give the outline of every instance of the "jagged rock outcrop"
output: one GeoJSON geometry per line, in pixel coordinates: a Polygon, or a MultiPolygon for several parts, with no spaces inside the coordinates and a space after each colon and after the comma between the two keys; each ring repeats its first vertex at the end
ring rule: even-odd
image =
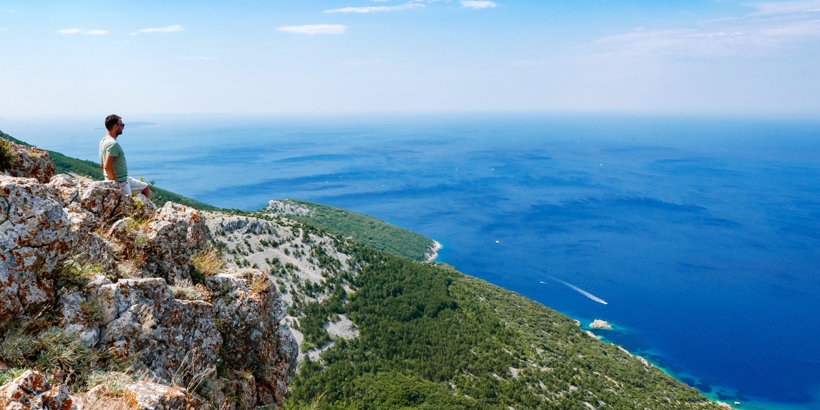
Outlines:
{"type": "Polygon", "coordinates": [[[141,224],[134,218],[121,219],[111,227],[109,235],[116,247],[116,251],[125,258],[135,262],[137,269],[134,273],[142,277],[161,277],[166,279],[169,284],[184,285],[192,285],[189,272],[192,255],[195,249],[203,248],[206,241],[206,228],[196,210],[173,203],[167,203],[164,207],[155,212],[149,221],[141,224]]]}
{"type": "Polygon", "coordinates": [[[11,168],[5,171],[7,175],[15,177],[33,178],[42,183],[47,183],[55,172],[55,167],[50,158],[48,152],[34,147],[25,146],[3,139],[3,145],[13,157],[11,168]]]}
{"type": "Polygon", "coordinates": [[[107,346],[109,351],[124,359],[139,357],[135,367],[144,369],[159,380],[167,382],[188,384],[193,380],[214,374],[217,355],[222,344],[222,338],[213,321],[213,304],[201,301],[175,300],[163,278],[144,279],[120,280],[116,283],[103,285],[99,288],[98,301],[103,311],[102,320],[101,344],[107,346]]]}
{"type": "Polygon", "coordinates": [[[105,272],[112,272],[116,266],[108,245],[96,232],[123,215],[142,215],[153,206],[145,199],[146,205],[135,206],[140,200],[135,201],[122,195],[113,182],[95,182],[88,179],[59,175],[50,184],[42,184],[31,178],[16,178],[0,174],[0,331],[4,330],[15,320],[35,315],[54,298],[53,279],[60,265],[72,256],[77,263],[95,265],[105,272]]]}
{"type": "MultiPolygon", "coordinates": [[[[229,272],[206,278],[199,291],[209,300],[177,300],[168,285],[180,286],[194,292],[190,271],[192,253],[206,245],[206,227],[197,210],[169,202],[159,209],[144,196],[124,197],[114,183],[64,175],[51,176],[45,164],[27,166],[39,179],[0,176],[0,340],[33,317],[42,322],[32,328],[56,326],[83,342],[85,347],[107,352],[143,375],[143,381],[128,387],[126,397],[131,405],[141,409],[200,409],[208,401],[231,408],[254,408],[259,405],[283,406],[291,376],[295,370],[298,347],[288,328],[280,325],[285,309],[266,273],[257,270],[229,272]],[[205,401],[195,394],[173,386],[200,386],[204,378],[210,379],[205,401]],[[224,368],[217,376],[217,362],[224,368]]],[[[0,408],[72,409],[67,386],[29,386],[43,376],[35,372],[0,388],[0,401],[8,399],[8,406],[0,403],[0,408]]]]}
{"type": "Polygon", "coordinates": [[[50,303],[54,296],[53,281],[50,279],[59,265],[71,254],[74,236],[71,230],[72,225],[57,196],[54,192],[34,179],[24,178],[15,178],[0,174],[0,331],[4,331],[15,321],[22,316],[33,316],[50,303]]]}
{"type": "MultiPolygon", "coordinates": [[[[290,378],[295,370],[298,352],[298,346],[289,329],[282,327],[279,323],[285,315],[284,306],[267,274],[258,270],[245,270],[219,274],[204,280],[214,302],[214,316],[224,337],[223,357],[235,370],[252,372],[254,377],[244,380],[245,386],[241,389],[247,396],[247,388],[256,387],[259,405],[276,404],[281,407],[284,403],[290,378]]],[[[243,400],[250,401],[250,397],[243,400]]]]}
{"type": "Polygon", "coordinates": [[[66,385],[61,385],[52,388],[45,375],[39,372],[30,370],[0,388],[0,408],[8,410],[76,410],[70,395],[70,391],[66,385]]]}
{"type": "Polygon", "coordinates": [[[150,277],[165,277],[169,283],[182,284],[191,284],[189,272],[191,255],[195,249],[203,248],[206,241],[206,229],[203,221],[196,210],[185,206],[169,202],[154,214],[152,221],[147,225],[147,231],[146,235],[148,243],[145,261],[141,267],[150,277]]]}

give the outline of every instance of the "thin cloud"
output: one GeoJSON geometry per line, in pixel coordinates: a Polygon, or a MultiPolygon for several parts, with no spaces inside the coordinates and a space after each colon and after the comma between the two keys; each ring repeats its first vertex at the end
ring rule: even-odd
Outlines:
{"type": "Polygon", "coordinates": [[[58,30],[58,33],[63,35],[79,33],[80,32],[82,32],[82,29],[74,28],[72,29],[64,29],[58,30]]]}
{"type": "Polygon", "coordinates": [[[186,60],[213,60],[218,59],[218,57],[210,56],[182,56],[184,57],[179,57],[179,59],[186,60]]]}
{"type": "Polygon", "coordinates": [[[478,9],[493,8],[497,7],[497,4],[491,1],[481,0],[464,0],[460,1],[461,5],[466,8],[478,9]]]}
{"type": "Polygon", "coordinates": [[[340,65],[347,66],[361,66],[382,67],[387,67],[391,65],[379,60],[373,60],[371,61],[344,61],[340,62],[340,65]]]}
{"type": "Polygon", "coordinates": [[[90,30],[85,33],[92,35],[103,35],[108,33],[108,31],[106,30],[90,30]]]}
{"type": "Polygon", "coordinates": [[[172,25],[172,26],[157,28],[150,28],[140,29],[130,34],[135,35],[141,33],[162,33],[173,32],[184,31],[183,27],[179,25],[172,25]]]}
{"type": "Polygon", "coordinates": [[[796,1],[766,2],[744,4],[744,5],[758,9],[755,15],[791,14],[800,13],[807,13],[820,12],[820,0],[798,0],[796,1]]]}
{"type": "Polygon", "coordinates": [[[367,13],[391,11],[399,10],[412,9],[416,8],[425,7],[425,5],[417,3],[412,2],[396,6],[380,6],[358,7],[348,7],[336,9],[326,10],[325,9],[324,13],[367,13]]]}
{"type": "Polygon", "coordinates": [[[5,28],[0,28],[0,31],[7,31],[7,29],[5,28]]]}
{"type": "Polygon", "coordinates": [[[590,52],[594,55],[607,56],[693,55],[701,56],[750,55],[762,55],[795,46],[808,41],[820,40],[820,19],[786,17],[780,13],[763,16],[755,14],[738,19],[708,22],[699,27],[659,30],[642,30],[602,37],[591,44],[583,45],[580,50],[590,52]]]}
{"type": "Polygon", "coordinates": [[[286,26],[277,28],[278,31],[301,34],[344,34],[348,27],[344,25],[326,24],[321,24],[319,25],[286,26]]]}
{"type": "Polygon", "coordinates": [[[540,65],[545,63],[548,61],[545,59],[540,59],[536,60],[516,60],[507,62],[508,65],[513,66],[529,66],[540,65]]]}

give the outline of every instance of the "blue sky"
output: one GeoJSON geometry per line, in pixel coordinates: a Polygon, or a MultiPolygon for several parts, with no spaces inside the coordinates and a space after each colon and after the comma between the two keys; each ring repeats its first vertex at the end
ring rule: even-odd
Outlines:
{"type": "Polygon", "coordinates": [[[235,113],[240,114],[386,112],[516,111],[778,115],[815,115],[820,113],[820,0],[774,1],[652,1],[590,0],[560,1],[500,0],[487,1],[405,0],[249,1],[217,2],[205,1],[82,2],[0,1],[0,117],[121,113],[235,113]]]}

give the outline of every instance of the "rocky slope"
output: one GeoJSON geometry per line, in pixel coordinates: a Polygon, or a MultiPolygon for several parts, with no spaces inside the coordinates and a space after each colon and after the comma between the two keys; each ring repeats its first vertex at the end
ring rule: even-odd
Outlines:
{"type": "Polygon", "coordinates": [[[107,403],[101,409],[117,405],[138,408],[282,408],[296,364],[297,344],[287,326],[280,323],[286,314],[278,291],[266,273],[253,269],[223,269],[218,252],[208,251],[206,226],[200,211],[170,202],[158,209],[145,196],[123,197],[115,184],[67,175],[53,175],[54,167],[44,151],[7,142],[6,151],[13,154],[11,165],[0,176],[0,380],[0,408],[42,409],[94,408],[93,403],[107,403]]]}

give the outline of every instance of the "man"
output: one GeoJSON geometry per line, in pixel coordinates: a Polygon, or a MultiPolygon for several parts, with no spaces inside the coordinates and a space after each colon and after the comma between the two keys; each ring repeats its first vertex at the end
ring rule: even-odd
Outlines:
{"type": "Polygon", "coordinates": [[[106,180],[112,181],[116,181],[124,195],[130,195],[142,192],[146,197],[150,198],[150,192],[149,185],[134,178],[128,177],[127,164],[124,154],[116,138],[123,133],[124,125],[120,117],[116,115],[111,115],[105,118],[105,125],[108,132],[99,144],[99,151],[101,167],[106,180]]]}

